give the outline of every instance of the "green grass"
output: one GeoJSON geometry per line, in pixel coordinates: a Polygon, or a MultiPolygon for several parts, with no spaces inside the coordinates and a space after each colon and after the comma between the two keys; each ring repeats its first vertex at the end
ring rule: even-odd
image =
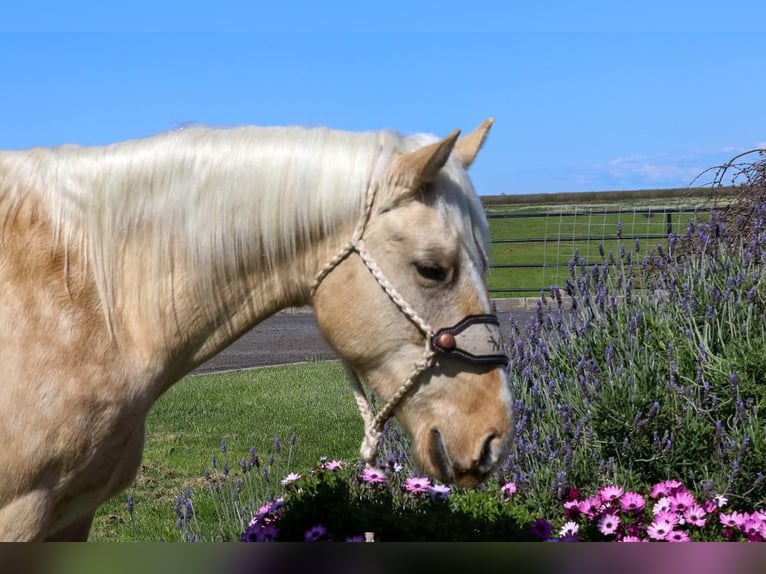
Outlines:
{"type": "MultiPolygon", "coordinates": [[[[600,243],[607,254],[611,249],[617,258],[620,241],[617,236],[617,224],[621,222],[623,238],[639,235],[666,235],[668,226],[667,216],[659,206],[646,201],[636,204],[629,203],[575,206],[520,207],[492,205],[491,214],[525,214],[527,217],[501,218],[489,217],[491,241],[490,265],[535,265],[546,264],[546,268],[490,268],[489,289],[498,293],[504,289],[534,289],[530,292],[513,291],[503,292],[501,296],[536,296],[540,290],[547,290],[554,285],[563,287],[569,274],[567,264],[576,251],[588,261],[600,261],[599,247],[600,243]],[[590,213],[592,209],[622,209],[622,214],[590,213]],[[500,240],[517,240],[545,238],[545,242],[530,242],[499,243],[500,240]],[[635,213],[634,209],[650,207],[659,211],[651,214],[635,213]]],[[[671,213],[671,224],[674,231],[682,234],[693,216],[699,221],[708,221],[709,213],[703,211],[696,213],[671,213]]],[[[659,242],[666,243],[665,239],[640,239],[644,252],[659,242]]],[[[624,243],[633,246],[633,240],[625,239],[624,243]]]]}
{"type": "Polygon", "coordinates": [[[279,436],[286,451],[292,432],[298,432],[290,469],[297,470],[309,468],[322,456],[356,458],[363,433],[362,424],[340,362],[330,361],[303,365],[266,368],[220,374],[189,376],[176,383],[153,407],[147,421],[147,436],[142,468],[134,486],[106,503],[98,510],[90,538],[95,541],[178,540],[179,534],[175,527],[174,500],[189,485],[199,497],[194,503],[202,529],[214,531],[217,523],[214,506],[203,475],[206,469],[212,470],[212,455],[216,454],[220,473],[225,460],[238,472],[241,458],[248,456],[250,447],[254,447],[264,462],[274,447],[274,437],[279,436]],[[126,509],[126,499],[129,494],[135,499],[133,521],[126,509]],[[221,440],[225,440],[227,453],[221,453],[221,440]]]}

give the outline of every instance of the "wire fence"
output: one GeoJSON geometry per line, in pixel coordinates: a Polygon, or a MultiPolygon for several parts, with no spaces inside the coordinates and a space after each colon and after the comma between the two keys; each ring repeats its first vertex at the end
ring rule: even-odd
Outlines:
{"type": "Polygon", "coordinates": [[[666,245],[668,237],[673,232],[684,233],[691,220],[700,221],[709,219],[710,208],[698,206],[615,208],[563,208],[559,206],[543,211],[523,211],[503,213],[487,213],[492,238],[491,242],[489,292],[494,297],[508,297],[529,296],[556,287],[563,288],[569,273],[569,265],[575,255],[589,265],[603,261],[611,251],[615,254],[628,246],[636,251],[660,244],[666,245]]]}

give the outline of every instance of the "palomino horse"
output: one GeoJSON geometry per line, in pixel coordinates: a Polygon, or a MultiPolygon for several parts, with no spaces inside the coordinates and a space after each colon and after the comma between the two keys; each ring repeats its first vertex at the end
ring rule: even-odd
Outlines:
{"type": "Polygon", "coordinates": [[[510,399],[497,325],[486,289],[488,226],[467,173],[493,121],[487,120],[474,133],[459,139],[457,131],[444,139],[422,134],[406,137],[391,132],[351,133],[318,128],[186,128],[145,139],[92,148],[74,146],[0,152],[0,363],[5,373],[0,382],[0,438],[5,462],[0,469],[0,540],[86,539],[97,505],[130,485],[142,458],[145,419],[153,402],[180,378],[227,346],[263,319],[288,306],[312,305],[321,331],[346,364],[366,427],[362,458],[373,463],[384,419],[394,415],[411,436],[415,460],[423,470],[444,481],[472,487],[487,478],[510,438],[510,399]],[[384,406],[375,416],[359,384],[362,379],[384,406]]]}

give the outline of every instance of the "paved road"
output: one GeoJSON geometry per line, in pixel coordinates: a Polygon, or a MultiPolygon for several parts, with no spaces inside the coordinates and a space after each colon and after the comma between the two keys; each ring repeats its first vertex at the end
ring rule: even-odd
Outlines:
{"type": "MultiPolygon", "coordinates": [[[[320,334],[313,314],[309,312],[297,312],[295,313],[280,313],[265,320],[226,349],[195,370],[194,374],[246,369],[254,367],[298,363],[313,360],[328,360],[338,358],[334,351],[329,347],[320,334]]],[[[507,334],[509,322],[509,312],[498,312],[502,332],[507,334]]],[[[524,309],[511,311],[522,324],[533,312],[524,309]]]]}

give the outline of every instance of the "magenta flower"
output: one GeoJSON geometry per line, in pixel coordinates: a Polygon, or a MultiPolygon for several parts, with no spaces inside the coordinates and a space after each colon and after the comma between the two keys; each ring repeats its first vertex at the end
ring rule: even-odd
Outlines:
{"type": "Polygon", "coordinates": [[[500,488],[501,493],[507,497],[511,496],[517,492],[517,485],[513,482],[509,482],[504,485],[500,488]]]}
{"type": "Polygon", "coordinates": [[[602,502],[606,504],[610,503],[620,498],[624,493],[624,489],[616,485],[612,485],[600,489],[598,495],[602,502]]]}
{"type": "Polygon", "coordinates": [[[315,542],[320,540],[327,535],[327,530],[325,526],[319,525],[315,525],[305,531],[304,536],[304,541],[309,542],[315,542]]]}
{"type": "Polygon", "coordinates": [[[685,512],[691,505],[695,504],[695,500],[692,494],[684,490],[683,491],[679,491],[669,497],[672,510],[681,514],[685,512]]]}
{"type": "Polygon", "coordinates": [[[656,499],[665,496],[670,496],[676,493],[679,489],[683,488],[683,484],[676,480],[668,480],[655,484],[652,488],[650,494],[650,498],[656,499]]]}
{"type": "Polygon", "coordinates": [[[577,518],[580,514],[579,501],[575,499],[570,501],[564,502],[564,514],[566,518],[571,519],[577,518]]]}
{"type": "Polygon", "coordinates": [[[690,506],[683,514],[685,521],[689,524],[691,524],[697,527],[704,527],[706,522],[706,513],[704,509],[700,505],[695,503],[690,506]]]}
{"type": "Polygon", "coordinates": [[[606,513],[601,516],[598,522],[598,528],[601,533],[608,536],[615,534],[620,523],[619,517],[615,514],[611,513],[606,513]]]}
{"type": "Polygon", "coordinates": [[[362,480],[369,484],[381,484],[387,482],[387,478],[384,472],[376,468],[370,467],[365,467],[362,473],[362,480]]]}
{"type": "Polygon", "coordinates": [[[680,521],[679,515],[673,511],[667,510],[663,510],[654,514],[654,522],[666,522],[672,526],[678,525],[680,521]]]}
{"type": "Polygon", "coordinates": [[[734,511],[728,514],[721,513],[719,516],[719,520],[722,525],[726,527],[737,528],[741,527],[744,522],[744,516],[738,512],[734,511]]]}
{"type": "Polygon", "coordinates": [[[762,523],[760,519],[756,514],[746,515],[740,528],[745,535],[748,541],[762,541],[761,535],[762,523]]]}
{"type": "Polygon", "coordinates": [[[323,463],[322,468],[329,471],[335,471],[343,467],[343,462],[339,460],[333,460],[323,463]]]}
{"type": "Polygon", "coordinates": [[[634,492],[626,492],[620,499],[620,505],[623,511],[628,512],[638,512],[644,509],[646,503],[644,497],[638,493],[634,492]]]}
{"type": "Polygon", "coordinates": [[[686,532],[679,530],[672,530],[664,539],[670,542],[690,542],[690,537],[686,532]]]}
{"type": "Polygon", "coordinates": [[[426,477],[413,477],[405,479],[405,490],[411,493],[423,493],[428,492],[431,486],[430,479],[426,477]]]}
{"type": "Polygon", "coordinates": [[[593,518],[598,511],[601,510],[601,499],[597,496],[592,496],[579,503],[578,507],[581,513],[586,515],[589,518],[593,518]]]}
{"type": "Polygon", "coordinates": [[[659,521],[655,520],[647,529],[647,533],[649,537],[655,540],[665,540],[666,536],[673,530],[673,525],[668,522],[663,520],[659,521]]]}

